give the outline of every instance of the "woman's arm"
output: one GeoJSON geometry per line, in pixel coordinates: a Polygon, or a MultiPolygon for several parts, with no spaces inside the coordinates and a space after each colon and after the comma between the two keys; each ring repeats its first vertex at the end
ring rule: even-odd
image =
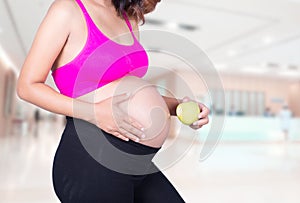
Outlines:
{"type": "Polygon", "coordinates": [[[170,97],[162,96],[166,103],[170,112],[171,116],[176,116],[176,108],[178,104],[182,103],[182,100],[180,99],[170,97]]]}
{"type": "Polygon", "coordinates": [[[137,136],[141,137],[143,133],[140,129],[142,127],[136,122],[134,122],[124,115],[121,115],[117,118],[120,120],[115,121],[112,116],[112,108],[111,99],[104,100],[96,104],[85,102],[75,99],[70,98],[59,93],[49,86],[45,84],[46,79],[50,72],[51,68],[67,41],[71,33],[72,23],[74,23],[74,26],[78,26],[78,22],[74,22],[74,16],[76,11],[75,1],[56,0],[51,6],[48,11],[38,30],[30,50],[23,65],[17,84],[17,92],[19,97],[24,100],[51,112],[77,118],[88,121],[96,125],[105,131],[125,140],[131,139],[136,140],[137,136]],[[123,127],[121,131],[118,127],[119,126],[123,127]]]}
{"type": "MultiPolygon", "coordinates": [[[[44,83],[51,69],[52,65],[56,59],[68,38],[70,31],[72,19],[72,13],[74,9],[72,9],[71,1],[55,1],[51,6],[48,11],[37,32],[31,48],[26,58],[20,73],[17,86],[17,92],[20,98],[52,112],[69,116],[74,116],[73,107],[73,101],[72,99],[60,94],[44,83]]],[[[87,120],[86,115],[76,115],[87,120]]],[[[83,103],[82,105],[87,105],[83,103]]]]}

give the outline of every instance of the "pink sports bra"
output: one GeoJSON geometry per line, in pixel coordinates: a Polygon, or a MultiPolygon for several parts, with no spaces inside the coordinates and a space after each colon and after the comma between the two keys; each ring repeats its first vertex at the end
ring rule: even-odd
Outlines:
{"type": "Polygon", "coordinates": [[[100,31],[91,18],[83,4],[80,0],[76,0],[84,15],[86,21],[88,33],[87,40],[84,47],[74,59],[66,64],[56,69],[52,73],[52,75],[56,85],[61,93],[67,96],[74,98],[81,96],[88,93],[113,81],[123,77],[126,75],[133,75],[139,77],[143,77],[146,73],[148,69],[148,58],[145,50],[135,37],[132,30],[130,23],[124,12],[124,17],[128,26],[134,41],[132,45],[123,45],[113,41],[106,36],[100,31]]]}

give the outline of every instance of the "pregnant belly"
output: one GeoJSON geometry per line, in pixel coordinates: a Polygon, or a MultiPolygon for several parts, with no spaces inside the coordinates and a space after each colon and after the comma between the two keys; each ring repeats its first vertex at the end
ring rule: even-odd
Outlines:
{"type": "Polygon", "coordinates": [[[145,130],[144,130],[146,137],[140,140],[142,144],[153,147],[161,147],[169,133],[170,123],[170,113],[166,104],[164,100],[157,90],[155,86],[140,78],[133,76],[126,76],[122,78],[114,81],[96,90],[78,98],[78,99],[90,102],[96,103],[113,96],[125,93],[130,93],[130,98],[126,101],[120,104],[122,110],[126,112],[128,115],[136,120],[144,126],[145,130]]]}

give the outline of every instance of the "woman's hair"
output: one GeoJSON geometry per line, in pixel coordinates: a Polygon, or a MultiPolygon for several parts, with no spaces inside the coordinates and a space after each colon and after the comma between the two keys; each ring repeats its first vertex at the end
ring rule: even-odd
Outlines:
{"type": "Polygon", "coordinates": [[[112,0],[112,2],[117,11],[120,17],[121,16],[123,19],[123,12],[125,12],[129,17],[134,19],[138,22],[142,21],[144,23],[145,22],[144,15],[154,10],[158,2],[162,1],[160,0],[112,0]]]}

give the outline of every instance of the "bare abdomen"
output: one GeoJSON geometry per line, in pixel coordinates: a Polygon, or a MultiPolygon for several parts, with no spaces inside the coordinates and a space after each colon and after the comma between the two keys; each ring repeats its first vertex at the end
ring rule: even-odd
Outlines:
{"type": "Polygon", "coordinates": [[[167,106],[164,100],[157,90],[155,86],[154,86],[142,79],[134,76],[126,76],[118,80],[112,82],[96,90],[78,98],[79,99],[87,101],[96,103],[105,99],[111,97],[115,95],[119,95],[125,93],[130,93],[130,98],[126,102],[122,102],[120,106],[128,115],[136,120],[140,123],[145,127],[145,132],[146,138],[140,140],[140,143],[153,147],[161,147],[167,136],[168,136],[170,124],[170,114],[167,106]]]}

